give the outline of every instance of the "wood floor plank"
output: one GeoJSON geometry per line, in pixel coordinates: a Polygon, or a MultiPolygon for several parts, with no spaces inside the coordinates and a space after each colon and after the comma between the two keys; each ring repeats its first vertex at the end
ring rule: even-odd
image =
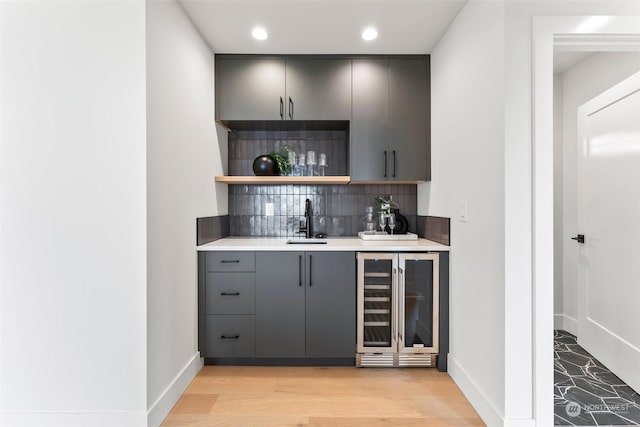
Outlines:
{"type": "Polygon", "coordinates": [[[341,418],[335,417],[310,417],[308,426],[311,427],[403,427],[444,427],[448,426],[463,427],[485,426],[480,420],[455,418],[456,419],[441,419],[431,418],[427,420],[423,418],[379,418],[367,417],[363,418],[351,417],[345,417],[341,418]]]}
{"type": "Polygon", "coordinates": [[[236,413],[263,414],[273,416],[293,415],[298,416],[320,416],[331,415],[339,417],[349,416],[358,417],[422,417],[413,399],[388,398],[372,396],[350,397],[339,396],[331,397],[325,395],[321,396],[300,396],[288,394],[276,394],[264,397],[220,396],[213,407],[211,413],[228,415],[236,413]]]}
{"type": "Polygon", "coordinates": [[[196,415],[170,414],[161,425],[163,427],[301,427],[308,426],[308,417],[283,416],[243,415],[196,415]]]}
{"type": "Polygon", "coordinates": [[[218,396],[213,394],[184,394],[173,408],[172,413],[177,414],[209,414],[218,396]]]}
{"type": "Polygon", "coordinates": [[[423,416],[429,418],[471,418],[477,415],[475,411],[471,406],[464,398],[460,399],[437,398],[417,396],[419,397],[415,397],[416,406],[423,416]]]}
{"type": "Polygon", "coordinates": [[[420,426],[483,426],[482,421],[450,377],[434,369],[416,368],[401,369],[340,367],[260,367],[206,366],[198,374],[162,425],[166,427],[213,426],[311,426],[366,427],[391,426],[407,427],[420,426]]]}

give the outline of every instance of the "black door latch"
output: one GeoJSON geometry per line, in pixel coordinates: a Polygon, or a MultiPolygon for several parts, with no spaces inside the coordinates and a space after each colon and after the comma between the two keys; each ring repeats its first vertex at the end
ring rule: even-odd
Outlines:
{"type": "Polygon", "coordinates": [[[585,236],[583,234],[579,234],[575,237],[570,238],[573,240],[575,240],[579,243],[585,243],[585,236]]]}

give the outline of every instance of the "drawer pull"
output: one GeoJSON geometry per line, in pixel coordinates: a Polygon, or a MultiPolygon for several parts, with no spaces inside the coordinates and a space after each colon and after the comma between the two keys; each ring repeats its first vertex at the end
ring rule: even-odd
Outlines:
{"type": "Polygon", "coordinates": [[[235,340],[239,339],[239,335],[230,336],[222,335],[221,335],[220,339],[225,340],[235,340]]]}
{"type": "Polygon", "coordinates": [[[241,261],[239,260],[222,260],[219,262],[224,263],[238,263],[241,261]]]}
{"type": "Polygon", "coordinates": [[[228,292],[223,292],[219,295],[224,296],[239,296],[240,294],[240,292],[232,292],[234,293],[228,292]]]}

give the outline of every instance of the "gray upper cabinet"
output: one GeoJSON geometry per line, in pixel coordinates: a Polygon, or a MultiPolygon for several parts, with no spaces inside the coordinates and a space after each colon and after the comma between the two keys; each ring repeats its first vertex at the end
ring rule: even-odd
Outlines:
{"type": "Polygon", "coordinates": [[[429,58],[419,59],[391,59],[389,65],[389,147],[391,151],[390,170],[392,179],[401,180],[430,180],[430,111],[429,58]]]}
{"type": "Polygon", "coordinates": [[[286,73],[287,119],[298,120],[350,120],[351,116],[351,59],[344,59],[287,57],[286,62],[286,73]]]}
{"type": "Polygon", "coordinates": [[[385,163],[388,171],[388,157],[389,119],[389,61],[385,59],[353,59],[353,113],[351,125],[350,167],[350,173],[352,180],[385,180],[385,163]]]}
{"type": "Polygon", "coordinates": [[[430,179],[430,103],[429,56],[408,58],[371,58],[353,59],[353,106],[351,128],[351,179],[355,181],[424,181],[430,179]]]}
{"type": "Polygon", "coordinates": [[[238,57],[223,57],[216,62],[216,118],[224,121],[241,120],[280,120],[284,118],[285,98],[285,59],[281,57],[238,57]]]}
{"type": "Polygon", "coordinates": [[[236,55],[221,55],[216,62],[216,118],[223,121],[266,120],[349,120],[351,116],[351,59],[307,57],[271,57],[236,55]]]}

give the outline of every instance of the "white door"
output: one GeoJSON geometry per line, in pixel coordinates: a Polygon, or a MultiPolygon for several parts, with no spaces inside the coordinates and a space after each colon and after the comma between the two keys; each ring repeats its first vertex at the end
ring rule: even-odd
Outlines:
{"type": "Polygon", "coordinates": [[[579,245],[578,286],[578,343],[634,389],[640,391],[640,73],[637,73],[580,107],[578,111],[578,231],[585,236],[585,242],[579,245]]]}

